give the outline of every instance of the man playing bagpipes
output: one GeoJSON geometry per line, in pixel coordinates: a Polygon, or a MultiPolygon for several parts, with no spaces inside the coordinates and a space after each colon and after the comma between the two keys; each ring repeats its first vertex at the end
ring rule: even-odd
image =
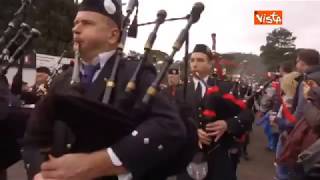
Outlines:
{"type": "MultiPolygon", "coordinates": [[[[185,180],[195,178],[195,179],[230,180],[236,180],[236,172],[232,160],[230,159],[228,150],[234,142],[233,136],[240,135],[247,130],[249,124],[249,127],[252,119],[250,111],[245,108],[245,104],[234,96],[229,93],[233,86],[233,82],[220,80],[209,76],[214,63],[213,57],[211,51],[205,44],[197,44],[194,49],[190,59],[190,67],[193,77],[187,87],[186,101],[183,96],[182,88],[177,90],[177,99],[178,105],[183,106],[189,105],[192,108],[184,115],[193,118],[195,123],[198,124],[199,152],[204,150],[205,156],[205,160],[208,164],[207,171],[207,175],[204,177],[192,176],[194,170],[192,168],[188,169],[188,174],[186,173],[178,175],[178,179],[185,180]]],[[[199,163],[199,156],[196,156],[192,162],[199,163]]]]}
{"type": "MultiPolygon", "coordinates": [[[[121,7],[117,0],[83,0],[74,21],[73,33],[76,53],[82,61],[79,65],[80,73],[80,84],[70,85],[73,81],[72,72],[68,70],[57,78],[50,88],[47,97],[40,102],[30,120],[25,139],[26,146],[42,148],[38,151],[49,153],[48,160],[42,163],[40,171],[34,179],[62,180],[101,179],[123,179],[165,179],[173,169],[179,167],[177,159],[184,159],[180,156],[182,151],[188,151],[186,144],[191,142],[187,137],[187,130],[176,110],[167,99],[159,94],[153,98],[151,103],[143,113],[137,113],[135,107],[141,100],[149,86],[156,76],[156,72],[153,66],[144,66],[139,74],[134,94],[129,100],[124,98],[124,90],[137,65],[137,61],[128,61],[124,58],[120,59],[117,72],[113,71],[118,59],[118,51],[122,18],[121,7]],[[55,151],[54,142],[53,127],[55,119],[60,119],[77,135],[65,145],[68,151],[63,153],[55,151]],[[109,82],[112,75],[116,75],[115,82],[109,82]],[[110,95],[107,91],[109,87],[113,88],[110,95]]],[[[27,163],[31,169],[32,164],[27,163]]],[[[74,64],[75,70],[78,65],[74,64]]]]}

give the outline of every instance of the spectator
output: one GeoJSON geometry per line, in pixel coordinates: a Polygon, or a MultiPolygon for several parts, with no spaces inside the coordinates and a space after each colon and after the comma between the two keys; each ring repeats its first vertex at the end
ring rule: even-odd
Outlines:
{"type": "MultiPolygon", "coordinates": [[[[319,64],[320,60],[319,52],[315,50],[311,49],[301,49],[298,53],[296,61],[296,65],[297,71],[303,74],[310,75],[316,72],[320,71],[320,66],[319,64]]],[[[299,120],[302,118],[303,114],[303,108],[306,102],[303,96],[303,87],[301,83],[303,79],[301,76],[299,79],[298,77],[298,88],[295,95],[293,102],[293,106],[292,110],[294,113],[295,117],[299,120]]]]}

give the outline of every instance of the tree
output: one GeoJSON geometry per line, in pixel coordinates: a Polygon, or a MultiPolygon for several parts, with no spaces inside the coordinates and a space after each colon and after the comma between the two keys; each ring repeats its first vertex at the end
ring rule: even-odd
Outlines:
{"type": "Polygon", "coordinates": [[[277,67],[282,63],[288,61],[294,61],[295,53],[295,49],[296,47],[294,43],[296,39],[290,31],[284,28],[276,28],[278,29],[274,29],[271,33],[270,32],[266,38],[266,44],[261,46],[260,48],[261,52],[260,56],[263,60],[263,61],[267,66],[269,70],[276,70],[277,67]]]}
{"type": "Polygon", "coordinates": [[[33,11],[33,20],[37,28],[42,32],[42,36],[39,38],[38,43],[36,47],[37,51],[41,53],[45,53],[53,55],[60,55],[64,49],[70,50],[72,46],[72,32],[71,30],[73,26],[73,21],[76,11],[75,5],[73,0],[47,0],[45,1],[35,1],[38,3],[34,6],[38,9],[35,11],[33,11]]]}
{"type": "MultiPolygon", "coordinates": [[[[39,53],[44,53],[54,55],[60,55],[65,49],[70,51],[72,42],[72,32],[73,20],[76,12],[76,8],[74,0],[43,0],[41,1],[33,1],[33,3],[28,10],[26,14],[26,22],[33,27],[37,28],[42,34],[40,38],[38,38],[34,44],[34,49],[39,53]]],[[[8,23],[13,17],[14,12],[18,9],[21,4],[21,0],[0,0],[1,7],[0,16],[2,20],[0,24],[0,33],[6,28],[8,23]]]]}

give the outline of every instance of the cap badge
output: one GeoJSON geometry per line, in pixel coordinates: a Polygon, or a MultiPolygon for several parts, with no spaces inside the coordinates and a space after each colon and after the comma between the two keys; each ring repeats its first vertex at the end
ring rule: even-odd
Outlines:
{"type": "Polygon", "coordinates": [[[115,5],[112,1],[113,0],[104,0],[104,7],[107,12],[111,15],[115,14],[116,10],[116,6],[115,5]]]}

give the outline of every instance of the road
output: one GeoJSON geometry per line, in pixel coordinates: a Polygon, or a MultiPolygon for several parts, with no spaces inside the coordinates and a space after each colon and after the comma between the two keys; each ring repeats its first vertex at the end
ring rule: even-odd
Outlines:
{"type": "Polygon", "coordinates": [[[266,145],[267,143],[266,138],[263,133],[263,131],[261,127],[254,127],[254,129],[252,133],[251,134],[251,138],[252,140],[250,145],[249,146],[249,153],[250,159],[249,161],[241,160],[240,165],[238,172],[238,174],[239,180],[273,180],[274,175],[274,168],[273,161],[274,163],[275,154],[271,152],[266,150],[266,145]]]}

